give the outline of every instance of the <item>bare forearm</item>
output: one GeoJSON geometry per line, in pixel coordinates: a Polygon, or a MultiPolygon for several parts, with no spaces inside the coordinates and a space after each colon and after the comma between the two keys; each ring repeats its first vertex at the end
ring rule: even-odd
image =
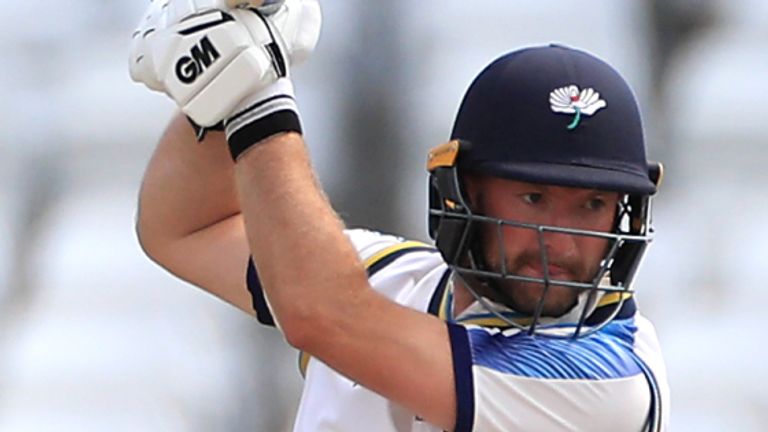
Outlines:
{"type": "Polygon", "coordinates": [[[240,213],[234,182],[233,164],[229,155],[223,134],[210,132],[203,142],[198,143],[193,130],[184,117],[178,114],[170,123],[161,139],[145,173],[139,200],[138,229],[143,243],[163,242],[184,237],[240,213]]]}
{"type": "Polygon", "coordinates": [[[210,133],[203,143],[198,143],[191,127],[183,116],[179,115],[169,125],[150,162],[141,188],[137,226],[139,239],[144,250],[152,259],[172,273],[247,312],[253,315],[252,301],[245,284],[248,249],[234,181],[234,166],[222,133],[210,133]]]}
{"type": "Polygon", "coordinates": [[[393,303],[371,289],[365,272],[352,245],[342,231],[342,225],[317,185],[300,137],[294,134],[284,134],[269,139],[244,154],[237,163],[236,176],[250,247],[273,312],[290,343],[319,359],[356,382],[409,408],[447,430],[452,430],[455,415],[455,401],[447,329],[438,319],[393,303]],[[408,329],[407,336],[401,329],[408,329]]]}
{"type": "Polygon", "coordinates": [[[293,337],[291,324],[302,323],[307,315],[315,314],[338,298],[352,299],[353,292],[367,286],[365,273],[352,246],[342,232],[343,226],[317,185],[301,138],[295,134],[284,134],[272,138],[252,149],[241,157],[235,169],[250,247],[274,312],[289,338],[293,337]]]}

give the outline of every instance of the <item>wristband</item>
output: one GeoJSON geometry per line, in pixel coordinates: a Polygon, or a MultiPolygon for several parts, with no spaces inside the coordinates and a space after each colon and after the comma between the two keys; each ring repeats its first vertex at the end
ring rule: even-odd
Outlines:
{"type": "Polygon", "coordinates": [[[225,121],[225,130],[231,156],[235,162],[241,154],[253,146],[276,134],[287,132],[293,132],[302,133],[301,123],[296,102],[293,95],[293,86],[289,79],[281,78],[272,85],[251,97],[240,105],[246,107],[225,121]]]}

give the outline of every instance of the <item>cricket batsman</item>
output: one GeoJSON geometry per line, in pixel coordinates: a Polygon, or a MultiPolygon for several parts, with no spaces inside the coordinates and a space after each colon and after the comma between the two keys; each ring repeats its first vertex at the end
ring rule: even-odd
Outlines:
{"type": "Polygon", "coordinates": [[[642,121],[633,91],[614,68],[587,52],[559,45],[529,47],[505,53],[484,67],[470,84],[460,104],[448,140],[428,153],[430,245],[371,230],[347,229],[331,207],[316,178],[303,139],[301,118],[290,72],[311,54],[320,35],[321,15],[317,0],[291,0],[263,2],[212,0],[152,0],[133,37],[130,59],[131,78],[173,99],[180,108],[159,141],[141,186],[137,227],[140,243],[150,258],[175,275],[211,293],[282,332],[287,343],[301,350],[305,383],[294,431],[360,432],[663,431],[669,420],[669,393],[664,362],[653,325],[639,313],[632,283],[652,237],[651,203],[662,178],[661,164],[646,160],[642,121]]]}

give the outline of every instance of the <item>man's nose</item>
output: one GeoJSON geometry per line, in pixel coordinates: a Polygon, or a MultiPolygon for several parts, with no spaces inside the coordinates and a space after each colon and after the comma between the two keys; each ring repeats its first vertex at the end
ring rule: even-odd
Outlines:
{"type": "MultiPolygon", "coordinates": [[[[560,257],[569,256],[576,253],[576,240],[575,235],[543,229],[541,233],[541,239],[549,257],[560,257]]],[[[552,225],[557,227],[563,225],[552,225]]]]}

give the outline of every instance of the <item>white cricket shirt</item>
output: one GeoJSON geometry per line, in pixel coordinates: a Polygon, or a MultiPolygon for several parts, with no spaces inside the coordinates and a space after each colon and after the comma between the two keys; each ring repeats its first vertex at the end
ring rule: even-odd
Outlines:
{"type": "MultiPolygon", "coordinates": [[[[347,234],[366,266],[372,287],[395,302],[446,319],[452,346],[457,403],[456,432],[569,431],[611,432],[648,430],[649,412],[654,411],[661,430],[665,430],[669,416],[669,392],[665,368],[655,331],[651,323],[640,315],[633,299],[625,301],[618,315],[600,331],[578,339],[547,338],[548,333],[562,332],[564,326],[553,326],[532,337],[493,318],[475,304],[457,317],[452,316],[452,294],[449,283],[450,271],[437,250],[430,246],[367,230],[346,230],[347,234]]],[[[320,361],[302,354],[300,364],[305,381],[294,432],[438,432],[442,430],[421,420],[413,413],[342,376],[320,361]]],[[[252,263],[248,273],[248,282],[259,321],[267,325],[275,325],[252,263]]]]}

